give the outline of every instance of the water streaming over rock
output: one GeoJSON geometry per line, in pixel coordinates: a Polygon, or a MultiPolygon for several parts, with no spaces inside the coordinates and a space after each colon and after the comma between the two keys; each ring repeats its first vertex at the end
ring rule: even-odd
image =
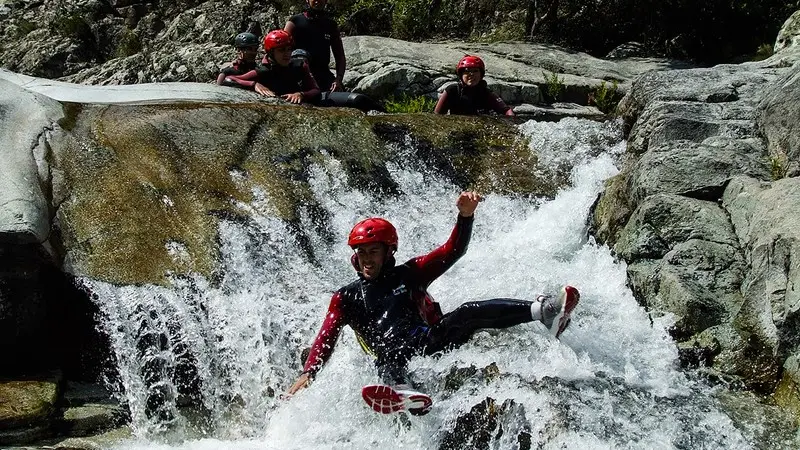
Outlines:
{"type": "MultiPolygon", "coordinates": [[[[713,388],[693,380],[677,367],[677,350],[665,330],[670,318],[651,319],[626,288],[625,267],[586,237],[586,217],[605,180],[616,173],[615,158],[625,150],[616,126],[569,118],[556,124],[530,122],[521,126],[546,164],[571,168],[571,185],[549,200],[490,195],[477,211],[473,238],[467,255],[429,289],[446,312],[466,301],[502,296],[528,298],[568,283],[577,286],[583,294],[575,320],[560,341],[551,338],[539,323],[479,332],[470,343],[439,358],[416,358],[411,363],[414,379],[434,398],[435,408],[423,418],[377,415],[362,404],[360,387],[379,380],[368,358],[359,348],[351,331],[346,329],[330,361],[312,386],[289,401],[279,399],[302,368],[300,350],[310,344],[321,322],[333,291],[355,277],[344,240],[354,221],[377,214],[394,222],[400,233],[399,261],[427,252],[446,240],[455,221],[457,188],[432,172],[399,165],[388,168],[403,194],[395,198],[381,198],[350,188],[339,162],[330,156],[310,170],[316,197],[329,213],[327,233],[310,232],[315,263],[297,244],[286,224],[275,217],[267,192],[256,192],[256,202],[239,205],[252,219],[223,222],[218,233],[222,268],[215,280],[176,277],[172,289],[152,286],[117,287],[86,279],[105,316],[101,326],[111,335],[124,391],[121,396],[130,407],[135,438],[120,444],[120,448],[241,449],[343,448],[480,448],[475,437],[454,436],[461,416],[489,397],[496,422],[483,440],[491,448],[752,448],[752,433],[738,430],[713,395],[713,388]]],[[[313,230],[311,216],[301,220],[313,230]]]]}

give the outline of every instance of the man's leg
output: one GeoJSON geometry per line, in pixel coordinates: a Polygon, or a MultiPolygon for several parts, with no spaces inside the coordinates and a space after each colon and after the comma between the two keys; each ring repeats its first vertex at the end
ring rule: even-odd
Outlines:
{"type": "Polygon", "coordinates": [[[478,329],[497,328],[505,328],[536,320],[542,321],[557,338],[566,329],[570,320],[570,314],[577,304],[580,296],[575,287],[565,286],[556,297],[540,296],[534,301],[503,298],[465,303],[446,315],[430,329],[429,343],[424,352],[429,354],[463,345],[478,329]]]}

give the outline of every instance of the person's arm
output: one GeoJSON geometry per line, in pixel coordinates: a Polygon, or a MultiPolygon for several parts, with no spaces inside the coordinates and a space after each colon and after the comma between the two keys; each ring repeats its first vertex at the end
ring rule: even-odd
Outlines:
{"type": "Polygon", "coordinates": [[[447,114],[447,100],[448,94],[446,89],[440,96],[436,105],[434,109],[434,114],[447,114]]]}
{"type": "Polygon", "coordinates": [[[331,40],[331,49],[334,57],[336,68],[336,78],[331,87],[331,91],[343,91],[343,79],[346,68],[346,59],[342,40],[339,32],[338,27],[334,27],[335,34],[332,35],[331,40]]]}
{"type": "Polygon", "coordinates": [[[345,323],[344,316],[341,309],[341,294],[338,292],[333,295],[324,321],[311,348],[303,369],[303,372],[289,390],[287,394],[291,395],[306,387],[316,374],[324,365],[330,357],[333,352],[336,341],[345,323]]]}
{"type": "Polygon", "coordinates": [[[226,75],[223,80],[223,84],[228,86],[241,87],[248,89],[254,90],[258,80],[259,75],[257,70],[254,69],[244,74],[238,75],[226,75]]]}
{"type": "Polygon", "coordinates": [[[443,245],[426,255],[415,258],[406,263],[411,268],[420,284],[426,286],[441,275],[466,253],[471,236],[474,212],[478,203],[481,199],[480,195],[474,192],[462,192],[457,201],[459,212],[456,224],[448,240],[443,245]]]}
{"type": "Polygon", "coordinates": [[[318,96],[321,92],[319,87],[309,68],[308,64],[304,64],[303,67],[304,73],[303,88],[306,89],[302,92],[303,100],[306,101],[310,101],[318,96]]]}
{"type": "Polygon", "coordinates": [[[222,72],[220,72],[217,77],[216,82],[217,85],[223,85],[224,82],[226,77],[226,74],[222,72]]]}
{"type": "Polygon", "coordinates": [[[513,116],[515,115],[511,107],[506,104],[500,96],[493,92],[487,90],[488,102],[491,109],[498,113],[503,114],[507,116],[513,116]]]}
{"type": "Polygon", "coordinates": [[[295,28],[295,24],[291,21],[291,18],[290,18],[285,25],[284,30],[286,32],[291,35],[292,35],[295,28]]]}

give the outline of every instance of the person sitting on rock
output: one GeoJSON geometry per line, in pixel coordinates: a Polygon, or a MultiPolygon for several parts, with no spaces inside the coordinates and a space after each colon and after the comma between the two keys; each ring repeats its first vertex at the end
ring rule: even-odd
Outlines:
{"type": "Polygon", "coordinates": [[[293,38],[283,30],[276,30],[267,34],[264,39],[264,45],[265,55],[260,65],[245,74],[226,76],[225,83],[230,82],[242,87],[255,90],[259,94],[270,97],[280,97],[291,103],[313,102],[317,100],[320,94],[320,90],[307,64],[292,64],[292,52],[293,38]]]}
{"type": "Polygon", "coordinates": [[[239,86],[234,83],[226,83],[225,78],[230,75],[241,75],[255,69],[257,65],[257,57],[259,42],[258,38],[255,34],[247,32],[237,34],[234,41],[234,46],[236,50],[236,58],[229,66],[222,69],[219,74],[216,81],[220,85],[226,85],[239,86]]]}
{"type": "Polygon", "coordinates": [[[305,50],[308,54],[311,71],[322,91],[339,91],[343,90],[342,82],[346,66],[346,61],[343,44],[340,36],[338,26],[324,9],[328,0],[307,0],[307,6],[302,13],[292,16],[283,29],[294,37],[295,48],[305,50]],[[330,57],[332,51],[336,65],[336,75],[334,76],[329,69],[330,57]]]}
{"type": "Polygon", "coordinates": [[[485,111],[492,111],[509,116],[515,115],[512,109],[496,94],[488,89],[485,79],[485,66],[480,57],[468,55],[459,60],[456,71],[459,81],[447,87],[441,95],[434,110],[436,114],[476,115],[485,111]]]}

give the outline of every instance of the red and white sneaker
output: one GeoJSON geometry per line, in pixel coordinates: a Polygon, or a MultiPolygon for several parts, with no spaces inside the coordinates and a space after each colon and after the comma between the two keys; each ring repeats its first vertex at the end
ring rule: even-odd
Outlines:
{"type": "Polygon", "coordinates": [[[571,286],[564,286],[556,297],[541,295],[535,300],[540,303],[541,313],[541,321],[550,331],[557,339],[568,326],[571,320],[571,313],[577,305],[580,299],[580,295],[577,289],[571,286]]]}
{"type": "Polygon", "coordinates": [[[412,390],[407,385],[400,385],[396,387],[385,385],[369,385],[362,388],[362,396],[366,403],[375,411],[384,414],[389,414],[407,410],[411,415],[425,415],[430,411],[432,404],[431,398],[426,394],[412,390]]]}

